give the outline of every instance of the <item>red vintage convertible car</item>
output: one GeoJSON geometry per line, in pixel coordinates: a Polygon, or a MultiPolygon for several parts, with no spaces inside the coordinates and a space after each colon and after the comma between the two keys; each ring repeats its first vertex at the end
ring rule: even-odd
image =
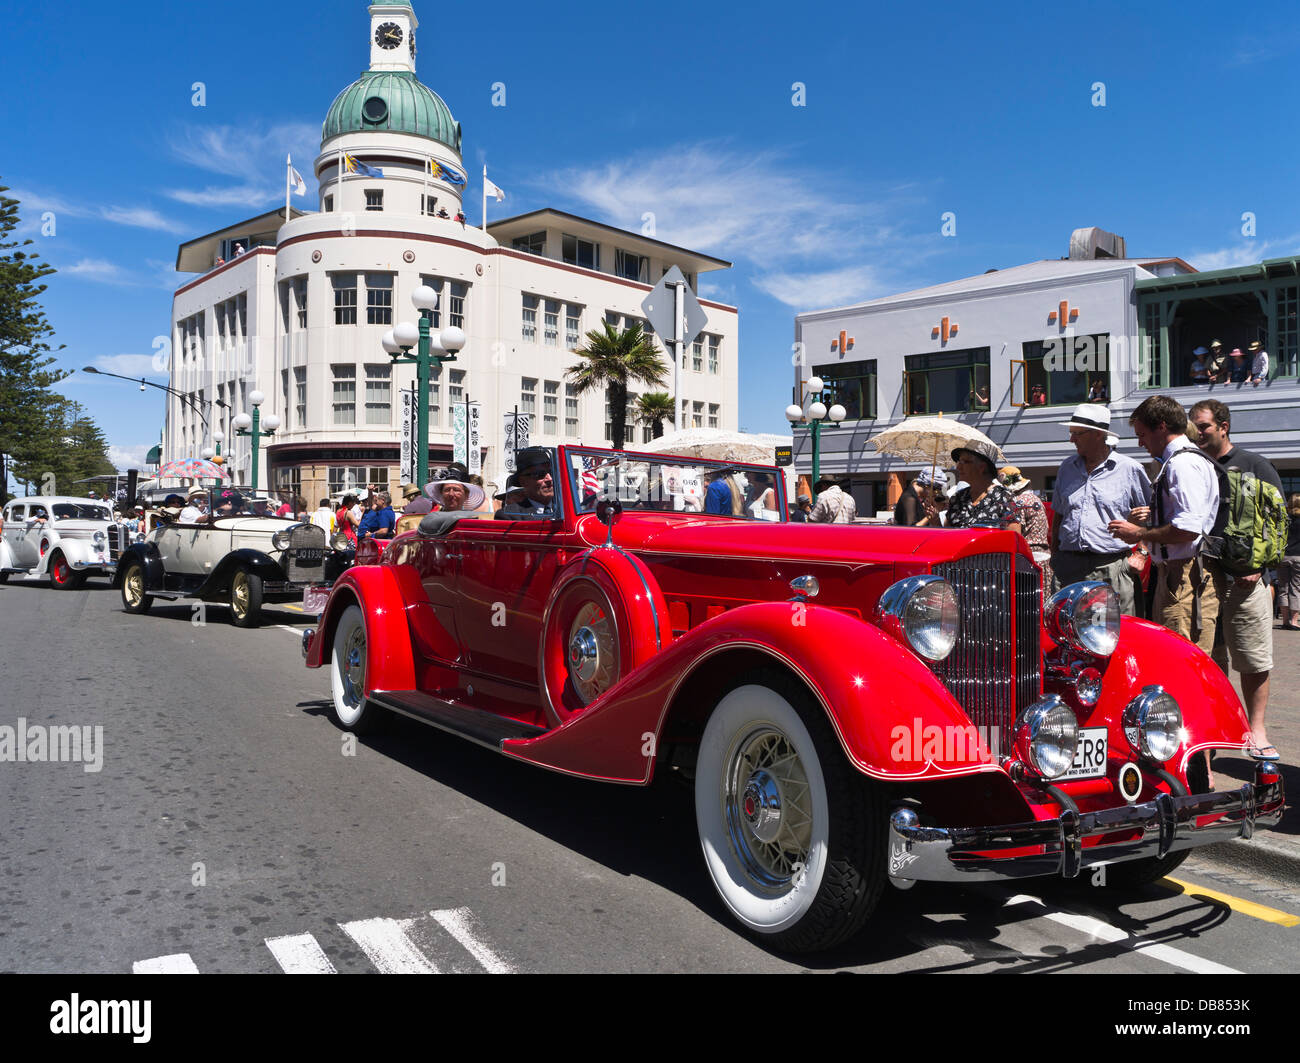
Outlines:
{"type": "Polygon", "coordinates": [[[920,880],[959,882],[1088,873],[1111,886],[1149,882],[1173,870],[1192,848],[1278,822],[1285,801],[1279,774],[1267,763],[1240,789],[1209,793],[1203,750],[1242,748],[1247,722],[1229,681],[1194,645],[1153,624],[1119,615],[1115,593],[1102,583],[1075,584],[1044,605],[1039,572],[1022,537],[1009,531],[786,524],[784,496],[767,521],[725,503],[745,488],[740,475],[776,469],[578,447],[553,450],[554,495],[537,519],[481,519],[433,513],[367,565],[363,557],[335,583],[317,628],[303,635],[307,666],[330,668],[335,722],[358,733],[390,711],[410,716],[540,767],[608,782],[647,786],[658,772],[691,779],[704,862],[724,905],[742,926],[777,949],[806,952],[837,944],[864,926],[887,880],[905,888],[920,880]]]}

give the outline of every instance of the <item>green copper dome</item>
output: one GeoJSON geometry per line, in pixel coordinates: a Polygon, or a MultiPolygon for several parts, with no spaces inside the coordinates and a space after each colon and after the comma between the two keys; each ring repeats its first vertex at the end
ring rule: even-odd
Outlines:
{"type": "Polygon", "coordinates": [[[402,71],[368,71],[342,91],[331,105],[322,127],[322,143],[340,134],[374,131],[405,133],[429,138],[441,142],[459,153],[461,148],[461,129],[440,97],[416,79],[414,74],[402,71]]]}

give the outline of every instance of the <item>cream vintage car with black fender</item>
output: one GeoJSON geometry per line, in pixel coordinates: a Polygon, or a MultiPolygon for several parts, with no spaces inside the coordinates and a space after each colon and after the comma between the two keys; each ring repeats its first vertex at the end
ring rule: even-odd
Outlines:
{"type": "Polygon", "coordinates": [[[155,597],[168,600],[191,599],[228,604],[236,627],[258,626],[264,602],[301,600],[309,612],[318,611],[310,605],[352,561],[354,551],[345,536],[335,535],[331,541],[324,530],[309,522],[250,513],[246,497],[234,489],[213,489],[206,515],[197,521],[171,521],[160,525],[121,555],[114,577],[114,585],[120,588],[124,610],[131,613],[147,613],[155,597]]]}
{"type": "Polygon", "coordinates": [[[108,503],[83,497],[37,495],[8,501],[0,515],[0,583],[15,574],[31,574],[48,577],[53,588],[76,589],[91,575],[111,576],[121,551],[133,535],[127,525],[115,521],[108,503]]]}

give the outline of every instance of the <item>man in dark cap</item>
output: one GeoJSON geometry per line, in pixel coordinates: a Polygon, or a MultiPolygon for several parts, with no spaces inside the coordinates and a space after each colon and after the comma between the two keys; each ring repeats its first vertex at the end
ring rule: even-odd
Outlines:
{"type": "Polygon", "coordinates": [[[555,492],[550,451],[541,447],[531,447],[518,451],[516,458],[516,471],[514,481],[524,492],[523,500],[507,501],[497,515],[501,519],[521,520],[538,519],[553,519],[555,512],[555,492]]]}

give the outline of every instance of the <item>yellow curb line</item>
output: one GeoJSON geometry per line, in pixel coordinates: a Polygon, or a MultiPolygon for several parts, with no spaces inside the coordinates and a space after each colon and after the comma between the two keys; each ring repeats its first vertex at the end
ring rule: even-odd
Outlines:
{"type": "Polygon", "coordinates": [[[281,603],[280,607],[283,608],[300,613],[303,613],[303,607],[289,603],[281,603]]]}
{"type": "Polygon", "coordinates": [[[1178,892],[1193,896],[1198,896],[1223,903],[1234,911],[1285,927],[1300,926],[1300,916],[1295,915],[1247,900],[1171,877],[1167,877],[1161,881],[1177,887],[1178,892]]]}

